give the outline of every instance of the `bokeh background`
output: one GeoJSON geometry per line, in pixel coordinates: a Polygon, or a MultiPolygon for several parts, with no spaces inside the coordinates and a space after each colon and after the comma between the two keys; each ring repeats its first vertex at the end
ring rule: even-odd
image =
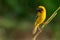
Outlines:
{"type": "MultiPolygon", "coordinates": [[[[33,27],[34,29],[34,25],[36,18],[37,11],[36,8],[40,5],[42,5],[46,8],[47,12],[47,16],[46,20],[50,17],[55,10],[60,6],[60,0],[0,0],[0,40],[32,40],[33,36],[32,33],[33,27]]],[[[38,36],[38,40],[60,40],[60,10],[56,13],[58,13],[56,17],[45,27],[42,33],[38,36]]]]}

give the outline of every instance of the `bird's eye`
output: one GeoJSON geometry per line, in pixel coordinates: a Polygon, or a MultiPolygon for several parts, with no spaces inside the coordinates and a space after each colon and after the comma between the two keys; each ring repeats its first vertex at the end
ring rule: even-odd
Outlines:
{"type": "Polygon", "coordinates": [[[42,12],[44,10],[41,8],[37,8],[37,11],[42,12]]]}
{"type": "Polygon", "coordinates": [[[42,7],[41,9],[40,7],[40,11],[43,11],[42,7]]]}

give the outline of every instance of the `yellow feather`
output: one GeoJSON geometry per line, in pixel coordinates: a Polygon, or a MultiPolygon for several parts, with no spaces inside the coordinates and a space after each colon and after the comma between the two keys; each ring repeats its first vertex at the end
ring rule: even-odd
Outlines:
{"type": "Polygon", "coordinates": [[[46,17],[46,10],[44,6],[38,6],[39,9],[43,9],[38,12],[37,13],[37,17],[36,21],[34,25],[35,27],[33,31],[33,34],[35,34],[39,26],[40,25],[45,21],[46,17]]]}

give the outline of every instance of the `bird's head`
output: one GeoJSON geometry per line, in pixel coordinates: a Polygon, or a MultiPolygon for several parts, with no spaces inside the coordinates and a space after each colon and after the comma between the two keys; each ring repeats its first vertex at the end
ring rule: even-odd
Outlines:
{"type": "Polygon", "coordinates": [[[41,13],[44,12],[46,12],[46,10],[44,6],[38,6],[37,10],[41,13]]]}

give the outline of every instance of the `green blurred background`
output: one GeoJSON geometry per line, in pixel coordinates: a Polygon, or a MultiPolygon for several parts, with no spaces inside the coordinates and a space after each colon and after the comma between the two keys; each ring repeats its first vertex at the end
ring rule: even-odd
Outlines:
{"type": "MultiPolygon", "coordinates": [[[[42,5],[46,7],[47,12],[47,16],[46,20],[50,17],[55,10],[60,6],[60,0],[0,0],[0,40],[32,40],[33,34],[32,36],[32,31],[34,27],[34,23],[36,19],[37,10],[35,9],[40,5],[42,5]]],[[[38,39],[41,40],[60,40],[60,11],[59,9],[57,16],[47,25],[43,31],[39,36],[38,39]]]]}

